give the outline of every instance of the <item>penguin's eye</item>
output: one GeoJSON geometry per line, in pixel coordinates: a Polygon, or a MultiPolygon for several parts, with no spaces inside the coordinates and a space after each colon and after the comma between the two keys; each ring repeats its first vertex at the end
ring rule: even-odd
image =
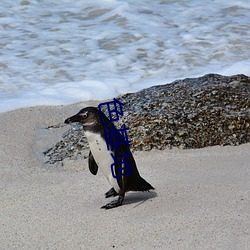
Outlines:
{"type": "Polygon", "coordinates": [[[88,112],[83,113],[79,114],[83,119],[84,117],[84,119],[88,117],[88,112]]]}

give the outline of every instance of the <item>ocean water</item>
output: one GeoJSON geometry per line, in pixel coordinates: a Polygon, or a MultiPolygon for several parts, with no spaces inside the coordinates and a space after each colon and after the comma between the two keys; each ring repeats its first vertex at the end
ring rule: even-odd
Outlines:
{"type": "Polygon", "coordinates": [[[73,103],[86,100],[98,100],[115,97],[120,94],[137,91],[150,86],[167,83],[177,79],[199,76],[209,73],[218,73],[228,75],[242,73],[250,76],[250,0],[139,0],[73,0],[62,0],[58,1],[46,0],[1,0],[0,7],[0,113],[19,108],[40,105],[57,105],[73,103]]]}

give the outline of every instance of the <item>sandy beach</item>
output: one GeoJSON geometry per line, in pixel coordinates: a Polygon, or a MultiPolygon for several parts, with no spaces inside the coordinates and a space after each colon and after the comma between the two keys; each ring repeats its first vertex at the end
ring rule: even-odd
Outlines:
{"type": "Polygon", "coordinates": [[[108,211],[99,208],[108,202],[103,194],[111,188],[100,171],[95,177],[88,170],[87,159],[79,161],[65,160],[63,164],[54,165],[43,164],[42,152],[56,143],[68,127],[46,130],[46,127],[63,122],[68,117],[76,113],[79,109],[94,103],[88,102],[68,106],[27,108],[0,114],[1,139],[0,150],[0,249],[149,249],[250,249],[250,143],[237,146],[220,146],[191,150],[170,149],[162,151],[154,150],[147,152],[140,151],[134,153],[138,168],[142,176],[155,187],[155,192],[145,193],[127,193],[123,206],[108,211]]]}

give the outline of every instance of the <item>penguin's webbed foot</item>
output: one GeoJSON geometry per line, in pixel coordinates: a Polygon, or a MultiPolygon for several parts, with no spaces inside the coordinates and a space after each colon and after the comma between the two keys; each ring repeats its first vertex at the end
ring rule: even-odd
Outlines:
{"type": "Polygon", "coordinates": [[[113,197],[117,196],[119,194],[114,190],[116,189],[112,188],[107,192],[106,191],[105,196],[106,198],[113,197]]]}
{"type": "Polygon", "coordinates": [[[113,201],[101,207],[103,209],[109,209],[117,207],[122,205],[124,198],[125,197],[119,196],[118,200],[113,201]]]}

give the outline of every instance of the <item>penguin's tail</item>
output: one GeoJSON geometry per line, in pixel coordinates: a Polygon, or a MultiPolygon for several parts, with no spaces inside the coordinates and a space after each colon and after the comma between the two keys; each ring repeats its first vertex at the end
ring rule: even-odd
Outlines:
{"type": "Polygon", "coordinates": [[[133,187],[133,191],[145,191],[154,190],[154,187],[145,180],[140,176],[139,177],[135,183],[134,183],[133,187]]]}

